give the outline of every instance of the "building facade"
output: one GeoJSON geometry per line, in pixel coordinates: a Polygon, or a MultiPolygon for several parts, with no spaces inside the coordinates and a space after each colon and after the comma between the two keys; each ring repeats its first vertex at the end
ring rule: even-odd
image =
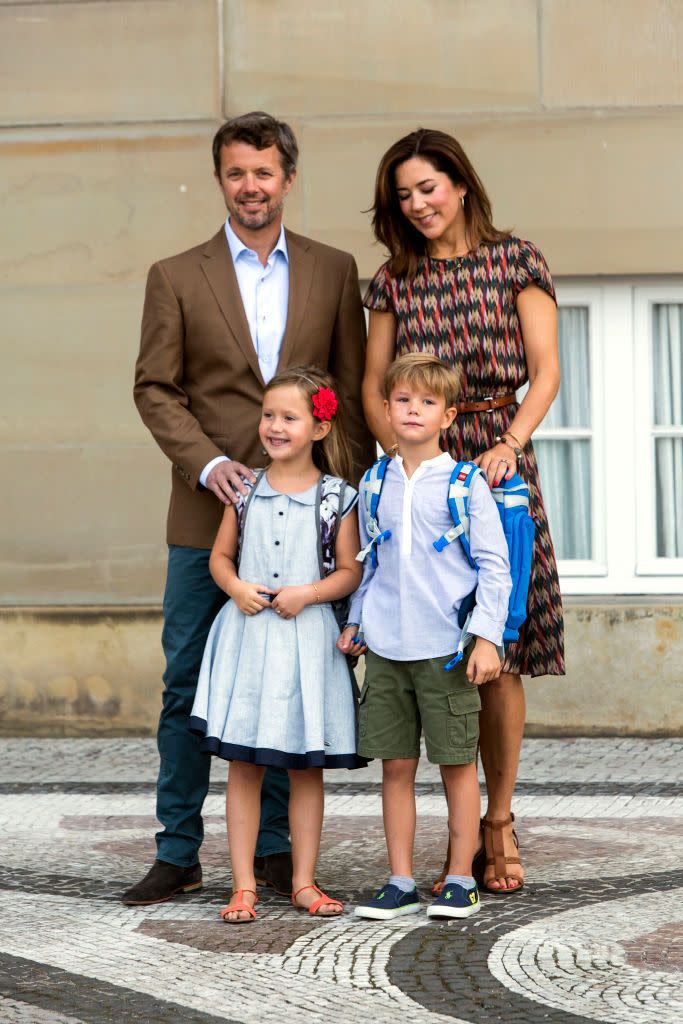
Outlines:
{"type": "Polygon", "coordinates": [[[301,145],[300,173],[286,209],[289,227],[354,253],[366,280],[384,257],[372,241],[368,213],[378,158],[393,140],[418,126],[443,127],[461,140],[493,198],[495,223],[539,244],[558,283],[563,381],[560,395],[536,437],[566,602],[568,679],[536,681],[528,686],[530,728],[543,731],[676,732],[683,723],[679,666],[683,649],[683,15],[683,0],[439,0],[324,3],[320,0],[73,0],[14,3],[0,0],[1,159],[0,301],[4,357],[0,441],[3,486],[0,523],[0,732],[128,732],[154,729],[160,689],[160,604],[166,555],[163,539],[170,467],[138,419],[130,395],[146,270],[153,261],[210,238],[225,216],[212,176],[210,138],[225,116],[261,108],[291,122],[301,145]]]}

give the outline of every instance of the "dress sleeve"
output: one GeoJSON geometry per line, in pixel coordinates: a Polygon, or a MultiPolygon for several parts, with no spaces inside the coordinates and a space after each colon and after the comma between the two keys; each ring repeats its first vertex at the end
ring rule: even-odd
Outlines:
{"type": "Polygon", "coordinates": [[[556,302],[555,290],[551,275],[545,259],[539,249],[534,246],[531,242],[520,240],[517,260],[515,266],[514,283],[515,297],[530,284],[535,284],[541,288],[556,302]]]}
{"type": "Polygon", "coordinates": [[[381,312],[394,312],[395,308],[393,296],[392,279],[388,269],[388,265],[384,264],[379,269],[370,283],[363,299],[363,305],[370,310],[381,312]]]}
{"type": "Polygon", "coordinates": [[[347,484],[344,491],[344,506],[342,510],[342,520],[356,507],[358,500],[358,491],[350,485],[347,484]]]}

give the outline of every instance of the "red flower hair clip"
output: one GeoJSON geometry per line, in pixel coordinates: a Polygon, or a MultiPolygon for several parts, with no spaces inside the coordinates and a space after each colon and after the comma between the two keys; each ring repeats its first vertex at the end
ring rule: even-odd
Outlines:
{"type": "Polygon", "coordinates": [[[326,387],[319,387],[312,397],[313,411],[313,416],[322,421],[328,421],[332,419],[338,408],[338,400],[333,390],[326,387]]]}

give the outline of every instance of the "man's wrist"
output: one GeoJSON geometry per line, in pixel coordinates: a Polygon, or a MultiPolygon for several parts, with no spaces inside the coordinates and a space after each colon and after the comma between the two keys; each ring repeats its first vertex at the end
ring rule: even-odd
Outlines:
{"type": "Polygon", "coordinates": [[[199,482],[202,487],[206,487],[206,481],[211,471],[215,466],[224,461],[231,461],[229,457],[225,455],[220,455],[211,460],[203,469],[199,477],[199,482]]]}

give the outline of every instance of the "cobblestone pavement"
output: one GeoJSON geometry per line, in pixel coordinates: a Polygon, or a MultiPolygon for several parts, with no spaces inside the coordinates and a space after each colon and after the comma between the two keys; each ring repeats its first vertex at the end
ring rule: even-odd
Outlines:
{"type": "MultiPolygon", "coordinates": [[[[216,762],[206,808],[206,839],[202,852],[205,886],[201,893],[154,907],[124,908],[119,893],[144,873],[153,858],[155,747],[151,740],[8,740],[0,743],[0,1022],[48,1024],[263,1022],[318,1024],[366,1022],[424,1024],[495,1022],[574,1024],[588,1020],[634,1024],[678,1024],[683,1019],[682,966],[683,743],[672,740],[527,740],[515,804],[527,881],[523,892],[503,900],[483,896],[481,913],[465,922],[429,922],[424,913],[385,924],[355,920],[347,911],[386,875],[380,812],[379,765],[354,773],[330,773],[319,877],[321,883],[348,903],[345,917],[321,923],[296,912],[285,900],[264,891],[258,921],[236,929],[223,924],[216,914],[230,887],[223,818],[224,763],[216,762]]],[[[424,763],[418,777],[417,880],[426,902],[444,850],[445,804],[435,769],[424,763]]]]}

